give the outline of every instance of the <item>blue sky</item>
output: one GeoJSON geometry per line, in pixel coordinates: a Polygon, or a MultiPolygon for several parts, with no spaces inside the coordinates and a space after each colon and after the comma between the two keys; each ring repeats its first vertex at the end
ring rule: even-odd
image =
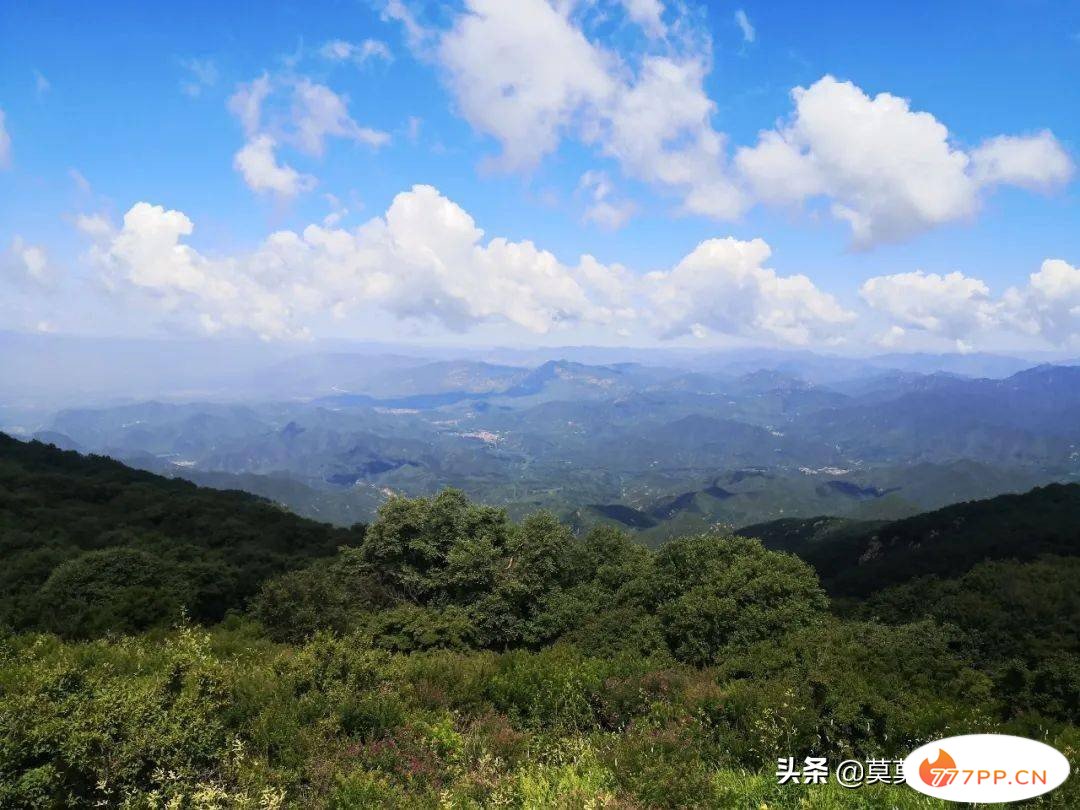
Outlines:
{"type": "Polygon", "coordinates": [[[1074,162],[1080,145],[1080,8],[1073,2],[908,3],[889,11],[876,4],[588,2],[470,0],[469,4],[331,2],[74,5],[16,0],[0,6],[0,104],[7,146],[0,151],[1,329],[115,334],[239,333],[284,340],[322,336],[530,343],[765,343],[857,348],[1075,348],[1080,340],[1080,212],[1074,162]],[[240,115],[238,97],[263,80],[257,123],[240,115]],[[284,230],[296,245],[270,237],[284,230]]]}

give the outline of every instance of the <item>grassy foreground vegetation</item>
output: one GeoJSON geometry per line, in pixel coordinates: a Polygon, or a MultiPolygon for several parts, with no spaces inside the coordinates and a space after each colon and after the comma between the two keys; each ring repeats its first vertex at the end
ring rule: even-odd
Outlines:
{"type": "MultiPolygon", "coordinates": [[[[112,462],[13,442],[0,447],[0,517],[5,559],[38,577],[33,588],[9,576],[0,582],[5,609],[0,646],[0,807],[126,806],[131,807],[941,807],[903,785],[776,785],[776,758],[900,759],[926,740],[992,730],[1040,739],[1080,761],[1079,570],[1073,557],[983,562],[953,579],[926,576],[832,606],[812,567],[791,554],[767,550],[756,540],[714,533],[676,539],[654,553],[609,527],[578,537],[543,512],[517,523],[450,490],[430,499],[392,499],[372,525],[343,531],[299,520],[255,499],[203,490],[132,471],[112,462]],[[229,571],[244,588],[224,594],[212,611],[196,612],[189,601],[229,571]],[[250,526],[265,526],[266,547],[250,526]]],[[[1080,807],[1076,777],[1034,805],[1080,807]]]]}
{"type": "MultiPolygon", "coordinates": [[[[1003,721],[989,681],[949,650],[949,638],[931,623],[888,629],[879,625],[828,621],[813,638],[790,637],[730,654],[720,666],[697,668],[662,659],[595,658],[568,644],[537,651],[390,653],[359,638],[320,635],[299,646],[273,644],[250,622],[232,620],[210,631],[190,627],[138,637],[70,643],[43,634],[7,638],[3,644],[0,760],[4,775],[0,796],[2,806],[75,806],[103,802],[111,806],[270,807],[586,807],[933,807],[939,804],[904,787],[777,786],[772,767],[776,752],[840,757],[902,757],[923,740],[958,731],[1000,730],[1045,739],[1075,760],[1080,740],[1074,726],[1033,716],[1003,721]]],[[[1068,785],[1045,800],[1048,806],[1075,807],[1076,789],[1068,785]]]]}

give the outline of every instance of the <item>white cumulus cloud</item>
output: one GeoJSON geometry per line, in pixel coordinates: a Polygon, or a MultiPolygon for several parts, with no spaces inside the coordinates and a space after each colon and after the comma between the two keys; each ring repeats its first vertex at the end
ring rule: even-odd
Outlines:
{"type": "Polygon", "coordinates": [[[676,59],[665,56],[653,56],[645,59],[634,82],[621,88],[611,102],[598,137],[603,152],[617,159],[626,173],[636,178],[676,191],[683,196],[683,208],[689,212],[724,219],[736,218],[745,208],[746,201],[725,170],[725,137],[711,126],[711,119],[715,106],[702,88],[708,65],[696,59],[676,59]]]}
{"type": "Polygon", "coordinates": [[[805,195],[824,194],[831,198],[833,214],[850,224],[855,242],[861,246],[908,236],[920,230],[974,214],[977,206],[976,185],[967,173],[968,155],[950,145],[947,128],[930,114],[912,111],[906,100],[885,92],[872,98],[853,84],[827,76],[808,88],[796,88],[792,93],[796,111],[788,125],[777,132],[765,134],[759,147],[741,149],[735,158],[740,169],[761,199],[781,199],[786,195],[795,202],[797,192],[805,195]],[[783,181],[777,182],[777,167],[768,160],[770,156],[794,172],[793,186],[785,191],[783,181]]]}
{"type": "Polygon", "coordinates": [[[529,241],[514,242],[497,237],[483,242],[483,233],[465,211],[429,186],[418,186],[397,196],[386,213],[351,231],[311,224],[301,232],[283,231],[272,234],[250,254],[208,258],[186,243],[195,226],[183,213],[140,202],[129,210],[119,231],[100,236],[90,254],[113,284],[154,294],[170,313],[188,315],[192,323],[206,330],[246,329],[268,338],[305,335],[312,320],[346,316],[372,306],[397,316],[435,322],[456,331],[484,322],[509,323],[539,335],[568,322],[608,323],[616,315],[604,302],[617,273],[585,256],[580,266],[567,266],[529,241]]]}
{"type": "Polygon", "coordinates": [[[302,174],[287,164],[279,163],[275,154],[275,142],[271,136],[263,134],[256,136],[245,144],[234,156],[234,166],[241,175],[249,188],[258,193],[273,193],[285,198],[293,197],[302,192],[310,190],[317,184],[315,178],[309,175],[302,174]]]}
{"type": "MultiPolygon", "coordinates": [[[[594,4],[540,0],[467,0],[445,29],[425,27],[406,2],[396,0],[387,6],[386,17],[402,21],[413,49],[440,68],[460,113],[475,129],[496,139],[501,151],[494,163],[504,169],[529,171],[571,137],[616,160],[623,174],[677,196],[681,211],[729,221],[759,203],[790,206],[821,198],[833,216],[848,225],[856,248],[902,240],[932,228],[974,217],[986,193],[999,184],[1042,190],[1067,182],[1073,172],[1073,161],[1049,131],[1030,136],[998,135],[969,150],[956,142],[943,121],[887,91],[872,96],[854,84],[826,75],[814,84],[792,90],[793,114],[780,126],[763,131],[757,143],[732,150],[726,134],[713,125],[717,106],[704,87],[712,65],[710,35],[688,17],[664,26],[664,5],[650,0],[623,0],[621,13],[650,36],[619,51],[590,35],[592,21],[608,19],[594,4]]],[[[734,18],[748,43],[757,36],[743,9],[734,18]]]]}
{"type": "Polygon", "coordinates": [[[762,240],[711,239],[702,243],[671,269],[640,276],[619,265],[607,265],[586,254],[570,264],[531,242],[486,236],[466,211],[429,186],[420,185],[397,195],[385,213],[351,230],[324,223],[275,232],[250,251],[222,256],[205,254],[189,244],[195,226],[184,213],[143,202],[132,206],[118,229],[98,223],[83,229],[93,240],[89,255],[115,293],[143,295],[172,320],[206,332],[245,330],[269,338],[303,337],[333,318],[362,330],[374,311],[461,332],[490,323],[538,335],[577,328],[598,329],[620,336],[672,338],[688,334],[726,334],[779,343],[835,342],[849,332],[852,315],[803,275],[782,276],[765,266],[771,250],[762,240]]]}
{"type": "Polygon", "coordinates": [[[918,271],[871,278],[861,286],[860,295],[871,308],[887,318],[891,325],[885,336],[892,343],[909,334],[924,333],[952,340],[963,346],[976,345],[989,334],[1039,337],[1051,346],[1080,346],[1080,269],[1061,259],[1046,259],[1037,272],[1029,276],[1026,285],[1008,289],[996,298],[984,281],[955,272],[942,275],[918,271]]]}
{"type": "Polygon", "coordinates": [[[136,204],[125,214],[121,228],[109,235],[100,237],[89,252],[93,261],[103,272],[106,283],[114,289],[134,290],[150,295],[165,312],[190,317],[206,332],[213,333],[227,328],[248,329],[266,338],[302,335],[304,331],[291,323],[291,305],[284,291],[271,291],[234,258],[211,259],[201,254],[183,241],[193,233],[194,224],[181,212],[141,202],[136,204]]]}
{"type": "Polygon", "coordinates": [[[915,329],[954,339],[969,337],[972,333],[992,328],[1000,322],[1001,304],[992,299],[989,288],[983,281],[954,272],[943,275],[915,271],[868,279],[860,289],[860,295],[872,308],[888,316],[894,325],[904,330],[915,329]]]}
{"type": "Polygon", "coordinates": [[[1034,190],[1043,190],[1066,183],[1072,176],[1074,169],[1071,159],[1052,134],[1045,130],[1033,136],[1000,136],[989,139],[971,152],[974,179],[981,185],[1005,184],[1014,185],[1034,190]]]}
{"type": "Polygon", "coordinates": [[[498,139],[503,149],[499,164],[508,169],[529,168],[555,149],[564,133],[582,116],[593,115],[591,108],[614,92],[613,80],[609,75],[606,54],[594,47],[568,17],[544,0],[521,0],[512,4],[496,0],[467,0],[467,9],[441,38],[437,52],[462,115],[476,128],[498,139]]]}
{"type": "MultiPolygon", "coordinates": [[[[591,42],[571,16],[573,4],[553,5],[545,0],[523,0],[513,5],[493,0],[468,0],[466,10],[441,37],[436,53],[462,115],[477,129],[492,136],[502,145],[497,164],[506,169],[529,169],[556,149],[565,136],[577,137],[618,161],[624,173],[682,195],[684,210],[721,218],[738,216],[746,202],[725,171],[724,137],[710,124],[715,105],[702,86],[709,69],[709,55],[694,47],[668,48],[666,53],[646,55],[635,70],[616,53],[591,42]]],[[[633,19],[643,22],[645,5],[628,6],[633,19]]]]}
{"type": "Polygon", "coordinates": [[[1007,289],[1004,298],[1004,305],[1012,323],[1024,332],[1042,337],[1052,344],[1080,347],[1080,266],[1074,266],[1061,259],[1046,259],[1038,271],[1030,275],[1026,287],[1007,289]]]}
{"type": "Polygon", "coordinates": [[[820,291],[806,275],[783,276],[764,266],[771,254],[771,248],[761,239],[743,241],[730,238],[706,240],[669,271],[651,273],[646,278],[653,321],[663,336],[672,337],[684,334],[703,335],[709,331],[799,345],[815,342],[836,342],[856,316],[842,307],[833,296],[820,291]]]}
{"type": "Polygon", "coordinates": [[[1030,137],[999,136],[991,139],[969,153],[954,144],[946,126],[929,113],[913,110],[907,100],[885,92],[872,97],[854,84],[826,76],[808,88],[797,87],[792,93],[795,109],[791,119],[779,129],[762,132],[757,146],[737,149],[735,165],[756,198],[766,202],[791,204],[820,195],[829,200],[832,214],[850,225],[855,246],[867,247],[880,242],[899,240],[933,227],[973,216],[979,208],[982,191],[995,183],[1044,188],[1065,182],[1072,173],[1072,162],[1049,131],[1030,137]]]}

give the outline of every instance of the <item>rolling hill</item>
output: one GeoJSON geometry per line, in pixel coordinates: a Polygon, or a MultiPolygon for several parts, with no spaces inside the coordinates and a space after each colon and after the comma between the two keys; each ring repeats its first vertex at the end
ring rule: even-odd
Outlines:
{"type": "Polygon", "coordinates": [[[104,457],[82,455],[37,442],[23,443],[0,432],[0,554],[6,563],[0,573],[0,625],[17,629],[29,626],[51,627],[58,620],[89,635],[104,626],[136,631],[144,627],[117,625],[116,611],[144,616],[147,621],[178,620],[183,605],[197,621],[218,621],[229,611],[242,608],[266,579],[335,553],[338,546],[359,542],[364,528],[344,529],[302,518],[266,500],[244,492],[200,488],[188,482],[136,470],[104,457]],[[103,587],[114,593],[106,605],[100,597],[103,587]],[[128,610],[133,605],[145,605],[144,610],[128,610]]]}
{"type": "Polygon", "coordinates": [[[961,503],[896,521],[870,522],[833,518],[787,519],[743,527],[739,534],[760,539],[766,547],[794,553],[814,566],[827,589],[834,595],[864,597],[882,589],[923,576],[958,577],[985,560],[1032,560],[1043,555],[1080,556],[1080,484],[1053,484],[1018,495],[1004,495],[986,500],[961,503]]]}

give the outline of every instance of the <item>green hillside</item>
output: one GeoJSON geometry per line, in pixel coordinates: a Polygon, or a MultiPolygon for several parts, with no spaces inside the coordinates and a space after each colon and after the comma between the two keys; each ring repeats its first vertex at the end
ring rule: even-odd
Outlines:
{"type": "Polygon", "coordinates": [[[837,595],[866,596],[882,588],[923,576],[957,577],[984,560],[1030,560],[1042,555],[1080,556],[1080,484],[1053,484],[1018,495],[1003,495],[991,499],[961,503],[893,522],[865,522],[834,518],[788,519],[747,526],[739,530],[742,535],[759,538],[767,548],[795,553],[814,566],[827,590],[837,595]]]}
{"type": "MultiPolygon", "coordinates": [[[[924,742],[954,733],[1000,731],[1045,740],[1076,763],[1080,740],[1077,556],[967,564],[984,551],[1004,557],[1038,526],[1042,540],[1023,554],[1068,553],[1076,487],[1054,487],[882,525],[830,521],[774,527],[768,540],[804,554],[874,531],[897,539],[886,548],[916,574],[919,549],[937,541],[957,569],[910,580],[835,610],[811,567],[797,556],[721,530],[675,538],[653,552],[617,528],[597,527],[579,536],[546,512],[515,521],[450,489],[430,498],[391,498],[366,529],[342,530],[297,517],[251,495],[206,489],[52,447],[0,437],[0,526],[5,561],[0,663],[0,807],[618,807],[848,807],[853,792],[835,785],[777,785],[776,758],[897,759],[924,742]],[[932,533],[951,524],[951,540],[932,533]]],[[[923,808],[935,806],[902,785],[874,784],[858,791],[860,807],[923,808]]],[[[1041,806],[1071,806],[1080,801],[1074,779],[1041,806]]]]}
{"type": "Polygon", "coordinates": [[[104,457],[84,456],[37,442],[23,443],[0,433],[0,553],[5,563],[0,572],[0,626],[54,630],[77,636],[96,635],[106,630],[137,631],[159,623],[175,623],[183,610],[200,623],[219,621],[228,611],[242,609],[266,579],[333,553],[341,545],[358,542],[363,529],[347,530],[305,520],[269,502],[243,492],[214,490],[132,469],[104,457]]]}

